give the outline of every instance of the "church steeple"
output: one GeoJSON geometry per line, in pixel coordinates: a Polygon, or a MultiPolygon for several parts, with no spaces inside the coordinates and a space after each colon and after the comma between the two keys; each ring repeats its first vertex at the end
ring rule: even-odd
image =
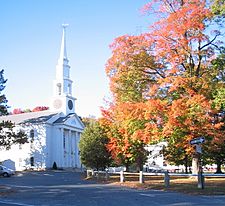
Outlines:
{"type": "Polygon", "coordinates": [[[66,44],[66,26],[67,28],[68,24],[63,24],[62,27],[63,27],[63,31],[61,45],[60,56],[58,61],[62,63],[62,61],[63,63],[65,59],[66,60],[68,61],[67,57],[66,44]]]}
{"type": "Polygon", "coordinates": [[[63,29],[62,39],[61,46],[60,55],[58,60],[58,64],[56,70],[56,79],[64,78],[65,80],[65,78],[69,79],[70,77],[70,70],[69,61],[67,57],[66,44],[66,28],[68,25],[69,24],[64,24],[62,25],[63,29]]]}
{"type": "Polygon", "coordinates": [[[63,27],[62,40],[61,45],[60,54],[56,68],[56,79],[54,80],[53,87],[54,92],[53,103],[53,109],[62,110],[66,114],[73,113],[75,112],[74,107],[75,99],[72,95],[72,85],[73,81],[70,78],[70,70],[69,61],[67,56],[66,43],[66,28],[69,24],[63,24],[62,27],[63,27]]]}

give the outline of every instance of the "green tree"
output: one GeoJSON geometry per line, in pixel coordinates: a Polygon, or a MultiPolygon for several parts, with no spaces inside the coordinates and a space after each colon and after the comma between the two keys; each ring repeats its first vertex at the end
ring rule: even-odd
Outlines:
{"type": "Polygon", "coordinates": [[[0,122],[0,149],[10,149],[13,144],[23,144],[28,142],[27,136],[26,135],[23,131],[15,132],[14,133],[13,129],[15,126],[12,122],[8,121],[4,121],[0,122]]]}
{"type": "Polygon", "coordinates": [[[220,18],[224,18],[225,16],[225,1],[223,0],[212,0],[212,4],[211,7],[213,14],[220,18]]]}
{"type": "Polygon", "coordinates": [[[192,166],[191,165],[191,155],[187,154],[187,153],[183,147],[182,146],[174,147],[175,143],[177,146],[179,143],[179,142],[174,143],[176,142],[174,141],[180,141],[178,137],[174,137],[174,138],[169,139],[168,144],[165,148],[164,146],[163,152],[162,150],[165,160],[167,160],[170,164],[178,166],[180,165],[184,165],[185,167],[185,173],[188,173],[188,167],[192,166]]]}
{"type": "MultiPolygon", "coordinates": [[[[15,127],[14,123],[13,123],[9,121],[4,121],[0,122],[0,149],[10,149],[13,144],[23,144],[27,142],[28,141],[27,138],[26,134],[24,132],[20,131],[16,133],[13,129],[15,127]]],[[[5,82],[6,84],[7,80],[5,80],[3,75],[4,71],[5,70],[1,70],[0,73],[0,116],[9,114],[8,113],[7,108],[8,108],[7,104],[7,100],[4,94],[2,94],[2,90],[3,91],[5,87],[5,82]]]]}
{"type": "Polygon", "coordinates": [[[1,70],[0,73],[0,116],[5,115],[9,114],[8,113],[7,108],[8,108],[7,103],[8,102],[4,94],[2,94],[3,89],[4,91],[5,85],[7,81],[4,77],[3,75],[4,71],[5,70],[1,70]]]}
{"type": "MultiPolygon", "coordinates": [[[[206,158],[209,163],[213,163],[217,165],[217,169],[216,173],[222,173],[222,171],[221,167],[225,162],[225,142],[224,138],[225,124],[225,88],[223,84],[223,87],[217,89],[213,94],[214,98],[212,106],[216,108],[218,112],[212,115],[214,116],[213,121],[214,124],[222,124],[222,126],[218,129],[221,136],[216,142],[212,137],[211,140],[204,146],[205,154],[206,158]]],[[[225,64],[221,64],[221,68],[224,68],[225,64]]],[[[223,78],[223,76],[220,77],[223,78]]]]}
{"type": "Polygon", "coordinates": [[[92,121],[85,129],[81,137],[81,139],[79,145],[81,161],[86,167],[98,170],[103,169],[110,165],[111,159],[110,153],[108,151],[106,147],[106,146],[108,142],[108,138],[107,136],[104,128],[100,126],[100,124],[96,121],[92,121]]]}

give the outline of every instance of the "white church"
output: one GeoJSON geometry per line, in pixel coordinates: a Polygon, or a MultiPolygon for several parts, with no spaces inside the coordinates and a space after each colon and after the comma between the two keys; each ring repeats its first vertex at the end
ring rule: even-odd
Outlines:
{"type": "Polygon", "coordinates": [[[7,162],[7,161],[15,163],[15,170],[23,170],[31,168],[34,169],[41,169],[52,168],[54,163],[59,168],[82,168],[79,155],[79,150],[78,146],[81,134],[84,129],[84,126],[82,122],[75,112],[75,99],[72,94],[72,84],[73,82],[70,77],[70,68],[66,48],[66,33],[65,35],[66,25],[63,25],[63,30],[60,54],[56,68],[56,77],[53,83],[53,96],[49,110],[4,116],[0,117],[0,121],[7,120],[14,122],[16,126],[14,130],[22,130],[27,134],[29,142],[21,145],[13,145],[10,150],[0,150],[0,162],[7,162]]]}

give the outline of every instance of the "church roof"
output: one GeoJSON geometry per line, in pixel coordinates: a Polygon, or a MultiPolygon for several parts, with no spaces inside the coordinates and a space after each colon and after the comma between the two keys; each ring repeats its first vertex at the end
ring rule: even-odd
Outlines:
{"type": "Polygon", "coordinates": [[[3,121],[10,121],[16,123],[14,124],[31,123],[42,123],[47,121],[55,115],[58,113],[54,111],[45,110],[45,111],[32,112],[26,113],[16,114],[4,116],[0,116],[0,122],[3,121]]]}
{"type": "Polygon", "coordinates": [[[63,123],[69,119],[70,117],[76,115],[73,113],[71,114],[70,114],[64,117],[60,117],[55,121],[52,123],[63,123]]]}
{"type": "MultiPolygon", "coordinates": [[[[64,117],[60,117],[53,122],[53,124],[65,124],[67,120],[72,119],[76,119],[77,123],[83,128],[85,127],[80,117],[75,113],[72,113],[68,114],[68,115],[64,117]]],[[[74,122],[73,123],[74,125],[74,122]]]]}
{"type": "MultiPolygon", "coordinates": [[[[17,114],[10,115],[4,116],[0,116],[0,122],[3,121],[10,121],[18,125],[19,124],[24,124],[29,123],[33,124],[44,123],[49,122],[48,120],[50,120],[51,125],[52,124],[65,124],[67,120],[76,118],[76,121],[81,128],[84,128],[84,126],[80,118],[81,117],[78,117],[76,113],[72,113],[67,115],[68,116],[62,116],[62,113],[60,112],[45,110],[46,111],[33,112],[17,114]],[[53,118],[52,120],[49,119],[53,118]]],[[[72,124],[68,122],[67,122],[67,124],[72,124]]]]}

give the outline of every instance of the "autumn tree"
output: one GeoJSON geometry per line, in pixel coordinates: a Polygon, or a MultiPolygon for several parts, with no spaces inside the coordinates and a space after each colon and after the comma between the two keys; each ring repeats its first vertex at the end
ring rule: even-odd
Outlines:
{"type": "Polygon", "coordinates": [[[155,62],[154,56],[150,54],[151,49],[151,45],[149,44],[148,39],[145,35],[135,36],[124,35],[115,39],[113,43],[110,46],[112,53],[112,57],[107,61],[106,68],[106,73],[110,80],[110,88],[115,101],[120,102],[140,102],[146,100],[149,91],[152,85],[156,83],[158,78],[165,76],[165,71],[163,62],[155,62]]]}
{"type": "Polygon", "coordinates": [[[24,113],[35,112],[44,111],[49,109],[49,107],[45,106],[36,106],[36,107],[31,110],[32,109],[25,109],[17,108],[13,109],[12,114],[20,114],[24,113]]]}
{"type": "Polygon", "coordinates": [[[150,26],[150,31],[144,34],[137,36],[130,36],[126,35],[116,38],[111,46],[112,52],[112,56],[108,61],[106,65],[106,72],[110,80],[110,86],[113,96],[113,100],[112,105],[109,109],[111,115],[107,117],[116,130],[115,134],[111,136],[111,151],[118,151],[114,154],[121,154],[132,159],[135,155],[129,151],[135,144],[135,139],[145,144],[151,143],[162,140],[168,140],[174,143],[174,147],[182,150],[185,156],[190,155],[194,151],[188,142],[193,138],[201,136],[206,137],[208,143],[214,141],[220,142],[224,138],[221,134],[221,130],[222,122],[214,122],[214,115],[220,111],[212,107],[212,102],[214,98],[213,94],[215,90],[223,86],[223,75],[224,71],[222,66],[223,58],[217,59],[218,54],[221,50],[220,34],[220,30],[210,30],[210,25],[214,15],[204,0],[184,1],[172,1],[156,0],[146,4],[143,10],[149,14],[155,13],[159,20],[150,26]],[[143,137],[148,137],[144,142],[143,137]]]}
{"type": "Polygon", "coordinates": [[[39,106],[35,107],[32,111],[33,112],[44,111],[49,109],[49,107],[45,106],[39,106]]]}
{"type": "Polygon", "coordinates": [[[143,165],[146,161],[147,151],[144,149],[145,143],[142,139],[137,138],[135,132],[140,129],[143,129],[144,121],[136,119],[132,115],[131,108],[133,108],[133,112],[138,112],[138,108],[135,108],[136,105],[131,106],[130,103],[122,103],[119,107],[119,105],[112,110],[113,114],[113,122],[108,119],[108,124],[103,126],[109,128],[107,135],[110,139],[108,144],[108,148],[114,160],[118,165],[125,165],[128,171],[131,164],[136,164],[138,170],[142,170],[143,165]]]}
{"type": "Polygon", "coordinates": [[[218,71],[212,65],[212,59],[215,59],[220,49],[221,42],[219,42],[220,30],[212,30],[209,36],[210,25],[213,14],[211,10],[206,5],[206,1],[202,0],[186,1],[171,1],[157,0],[147,4],[144,9],[149,13],[156,12],[160,20],[151,25],[151,30],[148,35],[151,42],[154,41],[154,53],[157,59],[162,59],[166,62],[167,68],[166,78],[158,80],[162,83],[159,88],[164,90],[166,93],[165,97],[168,101],[168,120],[165,125],[164,130],[164,138],[173,138],[178,135],[180,141],[176,143],[177,148],[183,148],[188,153],[192,152],[192,149],[188,143],[190,139],[200,136],[205,136],[207,141],[216,140],[223,138],[220,131],[218,130],[221,124],[212,124],[213,118],[210,114],[217,112],[212,110],[211,105],[214,90],[218,85],[218,81],[215,81],[215,76],[218,76],[218,71]]]}
{"type": "Polygon", "coordinates": [[[16,109],[13,109],[12,114],[20,114],[24,113],[22,109],[18,108],[14,108],[16,109]]]}
{"type": "Polygon", "coordinates": [[[115,41],[111,44],[112,56],[107,62],[106,67],[106,72],[110,80],[110,87],[113,97],[113,101],[109,109],[108,108],[110,115],[103,116],[109,119],[111,124],[111,140],[108,147],[113,155],[114,159],[123,164],[127,167],[131,164],[137,164],[138,170],[142,170],[148,154],[144,147],[149,143],[149,138],[146,138],[148,132],[142,136],[142,132],[149,120],[144,118],[143,119],[144,106],[149,96],[150,89],[153,94],[153,85],[157,84],[157,79],[165,76],[164,72],[165,72],[163,61],[159,62],[155,62],[154,56],[150,54],[151,48],[147,40],[149,38],[143,35],[135,36],[124,35],[115,39],[115,41]]]}

